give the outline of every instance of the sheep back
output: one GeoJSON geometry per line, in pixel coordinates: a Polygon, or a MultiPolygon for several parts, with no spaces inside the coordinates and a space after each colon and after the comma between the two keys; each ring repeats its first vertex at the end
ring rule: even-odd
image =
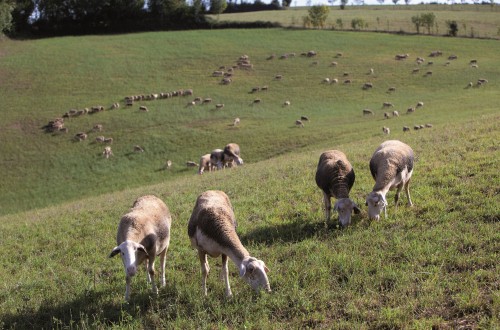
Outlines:
{"type": "Polygon", "coordinates": [[[376,183],[373,189],[375,191],[382,190],[400,173],[406,168],[409,173],[412,172],[414,165],[414,155],[413,150],[409,146],[402,142],[397,140],[388,140],[381,144],[374,153],[369,163],[370,171],[376,183]]]}
{"type": "Polygon", "coordinates": [[[117,235],[117,246],[126,240],[131,240],[142,244],[149,253],[153,252],[156,254],[162,251],[165,247],[170,238],[171,215],[169,210],[165,203],[157,197],[152,195],[147,195],[138,198],[134,203],[130,211],[121,218],[118,228],[117,235]]]}
{"type": "MultiPolygon", "coordinates": [[[[239,251],[239,257],[243,258],[249,254],[242,244],[236,233],[236,222],[235,217],[231,203],[228,197],[223,191],[205,191],[198,197],[188,224],[188,234],[191,240],[196,239],[196,234],[197,230],[201,231],[204,235],[225,249],[229,249],[233,251],[239,251]]],[[[211,251],[206,251],[209,255],[211,251]]]]}
{"type": "Polygon", "coordinates": [[[348,198],[349,193],[355,181],[355,174],[352,166],[343,152],[336,150],[330,150],[322,153],[319,160],[315,177],[318,187],[324,191],[328,195],[337,198],[348,198]]]}

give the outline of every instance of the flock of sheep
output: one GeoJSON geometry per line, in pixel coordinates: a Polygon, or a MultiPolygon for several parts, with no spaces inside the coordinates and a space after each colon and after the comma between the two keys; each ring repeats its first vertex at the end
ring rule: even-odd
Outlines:
{"type": "MultiPolygon", "coordinates": [[[[225,285],[225,293],[228,298],[232,296],[229,280],[228,257],[236,265],[240,276],[256,291],[264,290],[270,292],[271,288],[267,274],[269,270],[263,261],[253,257],[243,245],[236,232],[236,219],[229,197],[222,191],[210,190],[199,194],[189,220],[187,231],[192,247],[197,250],[201,268],[203,295],[207,295],[207,279],[209,271],[208,256],[222,258],[221,276],[225,285]]],[[[126,281],[125,300],[130,300],[131,281],[141,263],[145,262],[147,279],[151,283],[153,293],[158,294],[154,266],[156,255],[160,256],[160,285],[165,287],[165,260],[170,241],[170,233],[172,218],[167,205],[156,196],[148,195],[138,198],[128,213],[122,216],[118,226],[116,244],[109,256],[121,255],[124,267],[126,281]]],[[[413,205],[410,197],[409,186],[414,166],[414,156],[412,148],[399,140],[389,140],[382,143],[375,151],[369,163],[371,173],[375,181],[373,189],[366,198],[369,219],[378,220],[382,211],[387,215],[387,205],[386,195],[389,190],[396,189],[395,202],[397,207],[401,190],[405,191],[409,206],[413,205]]],[[[330,222],[331,198],[337,198],[333,209],[338,212],[340,225],[345,226],[350,225],[352,212],[360,213],[360,208],[349,197],[349,193],[355,182],[355,171],[344,153],[338,150],[330,150],[322,153],[318,163],[315,179],[316,183],[323,193],[326,213],[326,222],[330,222]]],[[[221,154],[222,158],[218,158],[213,162],[219,167],[224,166],[224,157],[230,157],[231,162],[240,159],[236,154],[236,144],[228,144],[221,154]]]]}

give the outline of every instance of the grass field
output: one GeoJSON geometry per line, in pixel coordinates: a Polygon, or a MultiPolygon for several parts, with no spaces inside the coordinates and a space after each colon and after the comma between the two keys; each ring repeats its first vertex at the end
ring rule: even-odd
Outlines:
{"type": "Polygon", "coordinates": [[[117,36],[69,37],[27,41],[0,40],[0,96],[3,101],[1,128],[0,242],[1,246],[0,328],[251,328],[425,329],[472,328],[499,328],[499,159],[499,41],[325,31],[306,31],[271,29],[146,33],[117,36]],[[412,186],[413,208],[389,206],[389,217],[378,222],[367,221],[366,208],[353,218],[353,225],[343,230],[323,220],[322,195],[313,180],[319,153],[333,148],[345,151],[356,171],[356,182],[350,196],[361,206],[374,185],[367,164],[375,148],[388,137],[382,134],[382,125],[391,127],[390,138],[399,139],[413,147],[417,156],[412,186]],[[254,295],[239,277],[233,264],[229,266],[234,299],[225,300],[222,282],[218,280],[220,261],[212,259],[208,298],[201,298],[201,278],[198,259],[187,238],[187,223],[197,195],[207,189],[223,189],[232,200],[244,245],[270,268],[271,294],[254,295]],[[151,295],[142,271],[133,279],[131,303],[123,304],[125,282],[121,261],[106,258],[115,244],[116,224],[138,196],[153,193],[163,198],[173,214],[171,246],[167,263],[167,285],[157,297],[151,295]],[[194,88],[195,96],[209,97],[226,107],[216,111],[214,105],[186,107],[192,96],[150,101],[66,120],[67,134],[46,134],[41,127],[70,109],[112,104],[130,95],[172,91],[182,88],[194,88]],[[245,166],[199,176],[184,163],[233,141],[241,145],[245,166]],[[210,74],[222,65],[230,66],[243,54],[249,55],[254,70],[236,70],[232,84],[224,86],[210,74]],[[93,142],[98,133],[89,133],[88,141],[72,142],[72,136],[78,131],[89,131],[96,122],[104,125],[103,135],[113,137],[113,158],[102,158],[103,145],[93,142]],[[444,54],[412,75],[417,55],[427,58],[431,51],[440,49],[444,54]],[[401,117],[384,120],[382,102],[393,102],[401,117]],[[323,84],[324,77],[344,79],[344,71],[353,83],[323,84]],[[402,127],[427,123],[434,127],[403,133],[402,127]],[[279,55],[296,51],[297,56],[283,60],[265,60],[271,54],[279,55]],[[407,116],[405,109],[422,100],[426,106],[407,116]],[[467,88],[468,83],[484,77],[490,82],[480,87],[467,88]],[[311,118],[302,129],[293,124],[302,114],[311,118]],[[252,87],[268,85],[269,91],[249,94],[252,87]],[[172,170],[160,170],[167,158],[174,162],[172,170]],[[317,50],[316,58],[302,57],[300,52],[317,50]],[[408,60],[395,61],[394,54],[410,53],[408,60]],[[372,108],[376,116],[362,117],[363,108],[372,108]],[[144,154],[131,152],[136,143],[144,147],[144,154]],[[368,80],[375,86],[370,91],[360,88],[368,80]],[[241,117],[241,126],[232,127],[233,118],[241,117]],[[140,113],[138,105],[146,105],[150,112],[140,113]],[[446,66],[448,54],[459,56],[446,66]],[[479,68],[469,66],[470,59],[477,59],[479,68]],[[281,106],[286,99],[292,101],[289,107],[281,106]],[[274,80],[275,74],[283,74],[283,80],[274,80]],[[261,104],[251,105],[255,98],[261,98],[261,104]],[[386,93],[394,85],[397,92],[386,93]]]}
{"type": "MultiPolygon", "coordinates": [[[[339,6],[331,6],[324,29],[352,30],[351,21],[355,19],[361,19],[368,25],[363,30],[372,31],[406,33],[413,34],[417,32],[416,28],[412,21],[412,17],[420,14],[435,13],[435,25],[431,30],[431,34],[442,35],[448,35],[447,21],[456,21],[458,25],[458,37],[500,38],[500,6],[474,5],[428,5],[394,6],[347,6],[345,10],[340,10],[339,6]]],[[[292,7],[285,10],[228,14],[223,14],[218,17],[214,15],[208,16],[215,20],[244,22],[267,21],[278,23],[287,28],[303,28],[303,17],[308,15],[308,7],[292,7]]],[[[427,28],[421,28],[420,34],[428,34],[427,28]]]]}

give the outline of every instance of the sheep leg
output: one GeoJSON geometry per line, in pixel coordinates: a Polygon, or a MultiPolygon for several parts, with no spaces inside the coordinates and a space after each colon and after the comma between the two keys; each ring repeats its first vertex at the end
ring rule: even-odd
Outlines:
{"type": "Polygon", "coordinates": [[[228,259],[227,255],[222,254],[222,266],[221,273],[223,277],[225,283],[226,289],[226,297],[230,298],[231,296],[232,298],[232,293],[230,287],[229,279],[228,264],[228,259]]]}
{"type": "Polygon", "coordinates": [[[408,199],[408,206],[413,206],[413,204],[410,197],[409,187],[410,181],[412,179],[408,179],[408,180],[405,184],[405,192],[408,199]]]}
{"type": "Polygon", "coordinates": [[[330,216],[331,208],[331,199],[329,195],[324,192],[323,193],[325,207],[325,211],[326,221],[327,223],[330,219],[331,215],[330,216]]]}
{"type": "Polygon", "coordinates": [[[167,248],[165,248],[160,254],[160,283],[162,287],[165,287],[166,285],[165,272],[166,258],[167,248]]]}
{"type": "Polygon", "coordinates": [[[147,283],[151,283],[151,277],[149,273],[149,259],[146,259],[144,263],[145,267],[147,283]]]}
{"type": "Polygon", "coordinates": [[[404,185],[404,183],[402,183],[398,185],[397,188],[395,196],[395,202],[396,208],[397,208],[399,200],[400,194],[401,191],[404,185]]]}
{"type": "Polygon", "coordinates": [[[156,284],[155,278],[154,261],[155,256],[153,253],[152,257],[149,258],[148,276],[150,278],[152,287],[152,291],[154,294],[158,294],[158,290],[156,284]]]}
{"type": "Polygon", "coordinates": [[[125,296],[125,300],[128,301],[130,297],[130,293],[131,289],[130,290],[131,284],[131,278],[130,276],[126,276],[126,287],[125,296]]]}
{"type": "Polygon", "coordinates": [[[206,282],[208,275],[209,271],[209,267],[206,253],[203,251],[199,250],[198,252],[201,266],[202,278],[202,285],[203,291],[205,296],[207,296],[207,291],[206,282]]]}

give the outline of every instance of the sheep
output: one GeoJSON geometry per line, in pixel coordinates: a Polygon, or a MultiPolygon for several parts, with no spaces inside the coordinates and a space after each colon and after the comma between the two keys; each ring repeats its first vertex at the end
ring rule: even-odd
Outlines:
{"type": "Polygon", "coordinates": [[[421,70],[418,68],[416,68],[412,70],[412,73],[415,74],[419,72],[421,70]]]}
{"type": "Polygon", "coordinates": [[[374,115],[374,112],[370,109],[363,109],[363,115],[374,115]]]}
{"type": "Polygon", "coordinates": [[[212,74],[212,77],[222,77],[224,73],[223,71],[217,70],[218,71],[214,71],[212,74]]]}
{"type": "MultiPolygon", "coordinates": [[[[232,164],[234,161],[237,165],[241,165],[244,163],[242,158],[240,156],[240,148],[238,144],[234,143],[229,143],[224,147],[223,151],[223,155],[222,162],[225,164],[232,164]]],[[[219,170],[220,168],[219,164],[215,164],[218,166],[219,170]]]]}
{"type": "Polygon", "coordinates": [[[110,108],[111,109],[116,109],[120,108],[120,104],[118,103],[113,103],[110,108]]]}
{"type": "Polygon", "coordinates": [[[372,68],[370,68],[368,73],[366,74],[373,75],[374,73],[374,69],[372,68]]]}
{"type": "Polygon", "coordinates": [[[399,117],[399,112],[395,110],[392,112],[392,116],[395,117],[399,117]]]}
{"type": "Polygon", "coordinates": [[[212,102],[212,99],[210,98],[205,98],[204,100],[203,98],[202,104],[207,104],[212,102]]]}
{"type": "Polygon", "coordinates": [[[195,101],[191,101],[187,103],[185,107],[191,107],[196,105],[196,102],[195,101]]]}
{"type": "Polygon", "coordinates": [[[107,138],[106,138],[102,141],[105,143],[112,144],[113,142],[113,138],[111,137],[107,138]]]}
{"type": "Polygon", "coordinates": [[[391,134],[390,133],[390,129],[389,127],[385,127],[385,125],[382,129],[383,133],[387,135],[391,134]]]}
{"type": "Polygon", "coordinates": [[[284,75],[279,74],[277,75],[275,75],[275,80],[282,80],[283,76],[284,75]]]}
{"type": "Polygon", "coordinates": [[[125,300],[129,301],[131,289],[130,290],[131,278],[136,274],[138,266],[140,266],[144,260],[147,271],[147,281],[151,283],[153,293],[158,295],[158,291],[154,277],[155,273],[154,266],[156,255],[160,256],[160,270],[159,279],[162,287],[166,286],[165,275],[166,254],[170,243],[171,214],[167,206],[162,200],[155,196],[151,195],[145,195],[136,199],[128,213],[122,216],[118,226],[117,235],[117,245],[111,252],[109,258],[121,253],[126,277],[126,283],[125,300]]]}
{"type": "Polygon", "coordinates": [[[309,118],[306,116],[302,115],[300,118],[300,120],[305,121],[309,121],[309,118]]]}
{"type": "Polygon", "coordinates": [[[395,106],[390,102],[383,102],[382,108],[393,107],[395,106]]]}
{"type": "Polygon", "coordinates": [[[216,104],[215,107],[216,109],[220,109],[224,108],[224,104],[220,103],[221,104],[216,104]]]}
{"type": "Polygon", "coordinates": [[[334,61],[333,60],[330,64],[330,66],[337,66],[338,64],[338,62],[334,61]]]}
{"type": "Polygon", "coordinates": [[[97,136],[95,139],[96,142],[99,143],[104,143],[105,137],[103,136],[97,136]]]}
{"type": "Polygon", "coordinates": [[[300,127],[304,128],[304,125],[302,121],[300,120],[296,120],[295,123],[296,127],[300,127]]]}
{"type": "Polygon", "coordinates": [[[331,80],[331,84],[337,84],[339,82],[338,78],[334,78],[331,80]]]}
{"type": "Polygon", "coordinates": [[[407,110],[407,114],[413,113],[417,110],[413,107],[409,107],[407,110]]]}
{"type": "Polygon", "coordinates": [[[236,117],[238,118],[235,118],[233,122],[233,126],[236,126],[240,124],[240,118],[236,117]]]}
{"type": "Polygon", "coordinates": [[[103,125],[101,124],[97,124],[93,126],[92,131],[97,132],[101,132],[103,128],[103,125]]]}
{"type": "Polygon", "coordinates": [[[264,262],[251,256],[247,250],[242,244],[236,232],[236,221],[232,206],[228,196],[222,191],[209,190],[204,192],[198,196],[188,224],[188,234],[192,247],[197,249],[201,266],[203,295],[207,296],[207,289],[206,282],[209,271],[209,267],[207,256],[215,257],[222,256],[222,269],[221,274],[225,284],[225,294],[228,298],[232,297],[232,294],[229,282],[228,257],[233,261],[239,271],[239,275],[257,292],[263,289],[270,293],[271,290],[268,278],[266,273],[269,271],[264,262]]]}
{"type": "Polygon", "coordinates": [[[366,204],[368,207],[368,214],[370,219],[375,220],[379,220],[381,211],[383,210],[387,218],[387,206],[386,195],[389,190],[396,188],[395,203],[397,207],[400,191],[404,188],[408,201],[409,206],[413,205],[410,197],[409,186],[414,167],[414,154],[412,148],[399,140],[389,140],[382,143],[375,151],[369,163],[371,174],[376,182],[371,193],[369,193],[366,199],[366,204]]]}
{"type": "Polygon", "coordinates": [[[384,112],[384,117],[385,119],[389,119],[390,118],[390,114],[388,112],[384,112]]]}
{"type": "Polygon", "coordinates": [[[145,106],[140,106],[139,109],[140,111],[147,112],[149,111],[147,107],[145,106]]]}
{"type": "Polygon", "coordinates": [[[166,170],[171,168],[172,166],[172,162],[171,160],[167,160],[165,163],[164,168],[166,170]]]}
{"type": "Polygon", "coordinates": [[[209,171],[210,173],[212,170],[212,164],[210,160],[210,154],[206,154],[202,156],[201,155],[199,167],[198,174],[202,175],[205,170],[209,171]]]}
{"type": "Polygon", "coordinates": [[[87,134],[83,132],[80,132],[75,135],[75,139],[78,141],[82,141],[87,139],[88,135],[87,134]]]}
{"type": "Polygon", "coordinates": [[[322,82],[326,84],[329,84],[330,82],[330,78],[327,77],[323,79],[322,82]]]}
{"type": "Polygon", "coordinates": [[[337,200],[334,205],[334,209],[339,213],[339,221],[343,227],[350,224],[351,216],[353,210],[356,214],[360,213],[360,209],[349,197],[349,193],[355,181],[355,175],[354,170],[343,152],[336,150],[330,150],[322,153],[319,159],[315,179],[317,185],[323,192],[325,207],[326,222],[330,221],[331,199],[334,196],[337,200]]]}
{"type": "Polygon", "coordinates": [[[144,152],[144,150],[141,146],[137,145],[136,144],[133,148],[133,151],[136,152],[144,152]]]}
{"type": "Polygon", "coordinates": [[[283,104],[284,107],[289,106],[290,106],[291,102],[288,100],[286,100],[283,104]]]}
{"type": "Polygon", "coordinates": [[[210,162],[215,166],[217,166],[217,169],[221,169],[224,156],[223,158],[224,151],[221,149],[213,149],[210,155],[210,162]]]}
{"type": "Polygon", "coordinates": [[[416,104],[416,108],[419,108],[424,106],[424,102],[420,101],[416,104]]]}
{"type": "Polygon", "coordinates": [[[428,123],[424,125],[426,126],[424,127],[428,128],[432,128],[434,126],[432,124],[428,123]]]}
{"type": "Polygon", "coordinates": [[[199,166],[196,162],[192,161],[187,161],[186,164],[187,167],[197,167],[199,166]]]}
{"type": "Polygon", "coordinates": [[[362,88],[363,90],[367,90],[368,89],[373,88],[373,84],[370,82],[368,82],[364,84],[362,88]]]}
{"type": "Polygon", "coordinates": [[[104,149],[103,154],[103,156],[107,159],[113,155],[113,154],[112,150],[110,146],[106,146],[104,149]]]}
{"type": "Polygon", "coordinates": [[[404,126],[403,128],[403,132],[409,132],[410,130],[411,129],[407,126],[404,126]]]}
{"type": "Polygon", "coordinates": [[[395,92],[396,91],[396,87],[389,87],[387,91],[387,93],[395,92]]]}

